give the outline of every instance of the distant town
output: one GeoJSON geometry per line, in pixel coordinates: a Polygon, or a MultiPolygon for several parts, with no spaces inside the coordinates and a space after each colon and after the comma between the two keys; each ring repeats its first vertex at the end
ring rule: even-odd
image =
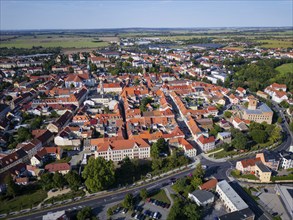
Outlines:
{"type": "Polygon", "coordinates": [[[20,33],[6,32],[1,34],[0,55],[0,219],[42,219],[46,220],[61,219],[197,219],[214,220],[293,219],[293,118],[293,52],[292,29],[258,30],[256,38],[249,30],[225,30],[212,32],[174,33],[170,30],[121,33],[98,33],[93,42],[83,45],[71,35],[72,44],[67,48],[56,46],[37,45],[31,48],[11,47],[13,41],[28,39],[44,44],[60,35],[64,38],[70,38],[66,33],[20,33]]]}

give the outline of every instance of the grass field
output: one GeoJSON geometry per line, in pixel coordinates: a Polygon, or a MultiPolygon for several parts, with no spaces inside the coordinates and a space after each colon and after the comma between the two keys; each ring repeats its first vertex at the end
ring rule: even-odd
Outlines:
{"type": "Polygon", "coordinates": [[[256,42],[263,43],[267,43],[260,46],[266,48],[284,48],[293,47],[293,41],[291,40],[292,41],[286,40],[288,41],[282,40],[259,40],[256,42]]]}
{"type": "Polygon", "coordinates": [[[43,35],[41,36],[35,36],[37,37],[29,36],[23,36],[16,39],[12,39],[8,41],[6,41],[0,42],[0,49],[1,47],[5,47],[12,48],[10,47],[21,48],[32,48],[33,46],[52,47],[73,48],[85,48],[104,47],[110,44],[106,41],[96,42],[93,41],[105,40],[105,38],[103,39],[89,37],[69,36],[57,36],[43,35]]]}
{"type": "Polygon", "coordinates": [[[0,214],[4,214],[8,212],[17,211],[24,209],[30,208],[36,206],[41,202],[47,197],[47,192],[44,191],[40,189],[30,194],[23,195],[21,196],[17,196],[16,198],[9,200],[0,201],[1,205],[0,206],[0,214]]]}
{"type": "Polygon", "coordinates": [[[157,193],[150,197],[159,201],[161,201],[169,204],[171,203],[166,194],[164,190],[159,190],[157,193]]]}
{"type": "Polygon", "coordinates": [[[287,74],[288,72],[292,72],[293,74],[293,63],[287,63],[289,64],[284,64],[280,66],[279,66],[275,69],[281,73],[279,74],[287,74]]]}

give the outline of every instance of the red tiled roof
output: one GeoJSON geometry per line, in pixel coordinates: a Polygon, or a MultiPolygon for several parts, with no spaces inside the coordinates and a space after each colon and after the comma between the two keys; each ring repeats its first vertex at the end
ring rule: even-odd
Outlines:
{"type": "Polygon", "coordinates": [[[249,166],[255,166],[255,163],[259,161],[261,161],[261,159],[259,158],[254,158],[250,159],[246,159],[241,161],[241,163],[244,169],[245,168],[249,166]]]}
{"type": "Polygon", "coordinates": [[[53,164],[49,164],[45,166],[45,170],[48,170],[50,172],[65,171],[70,170],[70,165],[67,163],[57,163],[53,164]]]}
{"type": "Polygon", "coordinates": [[[201,135],[198,140],[203,144],[205,144],[215,142],[215,137],[214,136],[206,137],[203,135],[201,135]]]}

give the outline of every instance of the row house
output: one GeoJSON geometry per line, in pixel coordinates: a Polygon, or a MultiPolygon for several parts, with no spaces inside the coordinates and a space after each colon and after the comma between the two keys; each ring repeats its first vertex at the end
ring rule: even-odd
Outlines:
{"type": "Polygon", "coordinates": [[[73,116],[72,112],[68,111],[66,111],[63,115],[58,118],[55,122],[51,123],[47,126],[47,129],[53,133],[57,133],[64,127],[72,120],[73,116]]]}
{"type": "Polygon", "coordinates": [[[29,160],[28,154],[22,149],[20,149],[0,159],[0,174],[5,172],[5,171],[9,170],[14,167],[22,163],[27,163],[29,160]]]}

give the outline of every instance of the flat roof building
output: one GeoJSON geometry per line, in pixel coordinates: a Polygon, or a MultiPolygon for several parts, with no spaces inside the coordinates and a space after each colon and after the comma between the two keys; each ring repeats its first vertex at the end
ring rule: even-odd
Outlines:
{"type": "Polygon", "coordinates": [[[216,189],[216,192],[219,194],[220,198],[224,203],[225,207],[231,212],[242,210],[248,208],[248,206],[236,192],[226,180],[222,180],[224,181],[218,182],[216,189]]]}

